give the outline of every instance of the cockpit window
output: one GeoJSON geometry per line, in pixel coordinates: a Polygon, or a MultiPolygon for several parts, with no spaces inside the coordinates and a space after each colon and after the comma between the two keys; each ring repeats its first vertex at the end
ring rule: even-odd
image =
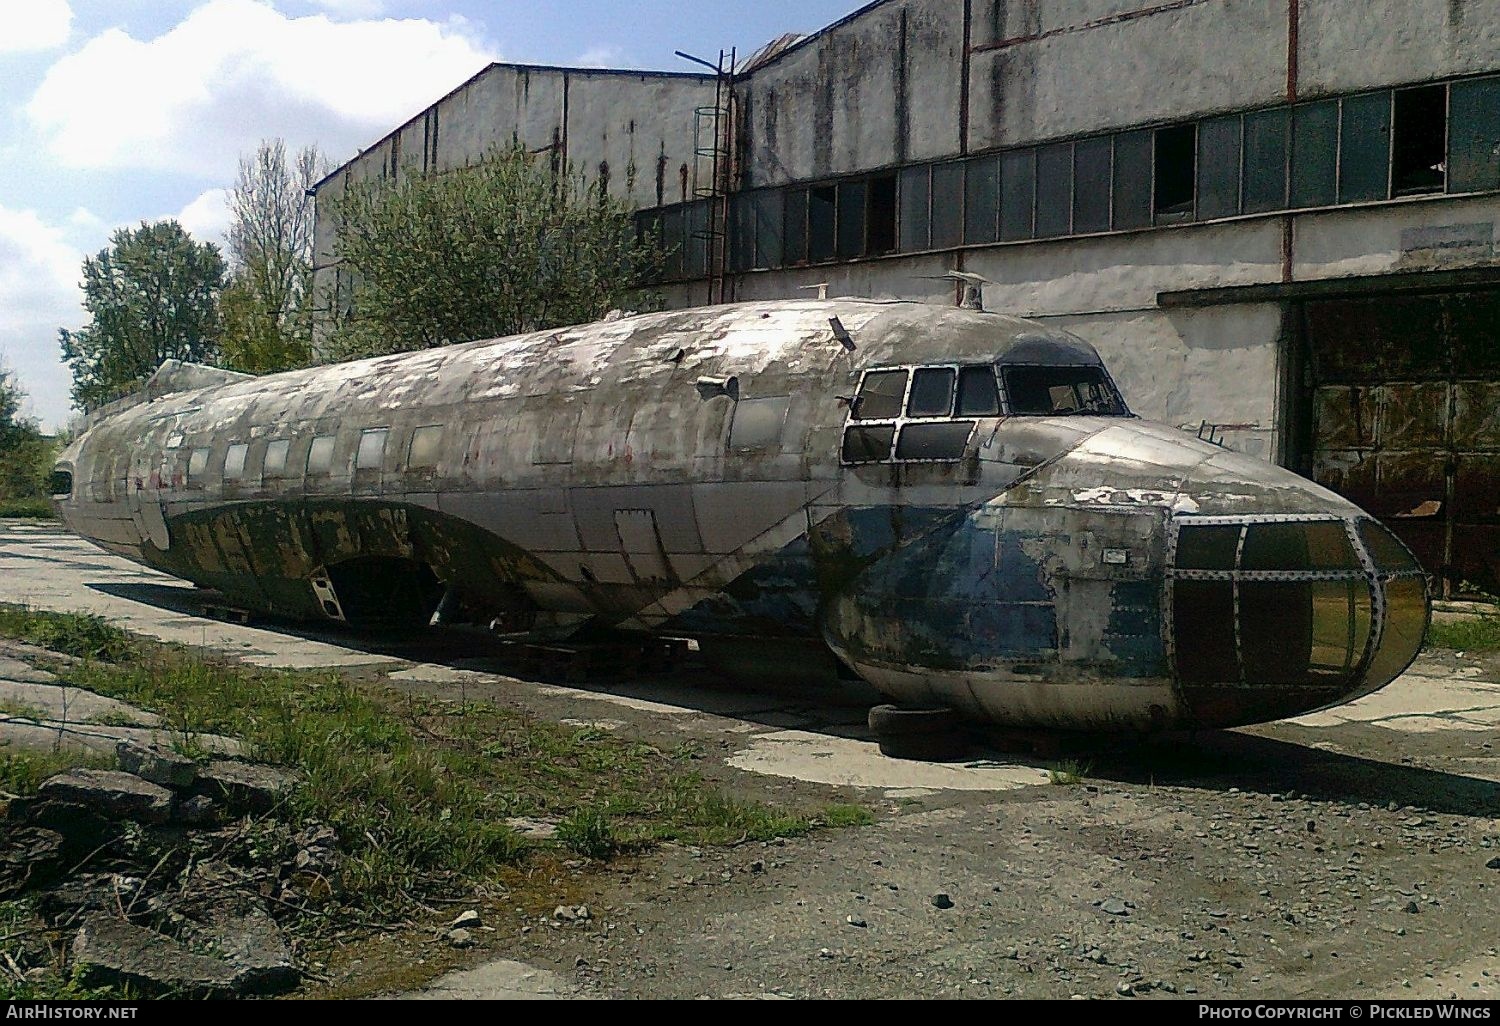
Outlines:
{"type": "Polygon", "coordinates": [[[1102,368],[1095,366],[1047,366],[1014,365],[1002,367],[1007,394],[1012,414],[1049,416],[1064,415],[1126,416],[1128,412],[1102,368]]]}
{"type": "Polygon", "coordinates": [[[928,368],[915,371],[910,397],[907,404],[907,416],[913,418],[932,418],[949,417],[952,413],[956,372],[951,368],[928,368]]]}
{"type": "Polygon", "coordinates": [[[989,417],[998,416],[1001,410],[995,371],[991,366],[972,366],[963,368],[959,371],[957,417],[989,417]]]}
{"type": "Polygon", "coordinates": [[[859,420],[890,420],[898,418],[901,414],[903,402],[905,398],[908,375],[907,370],[871,371],[865,377],[852,411],[853,418],[859,420]]]}

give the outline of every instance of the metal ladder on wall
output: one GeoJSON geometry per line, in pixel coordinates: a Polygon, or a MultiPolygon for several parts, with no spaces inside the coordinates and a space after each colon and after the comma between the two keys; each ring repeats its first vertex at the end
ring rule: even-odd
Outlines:
{"type": "Polygon", "coordinates": [[[714,105],[695,108],[693,194],[695,199],[707,202],[707,216],[703,226],[692,232],[692,238],[702,243],[706,257],[709,306],[726,302],[726,291],[732,160],[731,148],[736,50],[720,51],[717,65],[709,65],[716,73],[714,105]]]}

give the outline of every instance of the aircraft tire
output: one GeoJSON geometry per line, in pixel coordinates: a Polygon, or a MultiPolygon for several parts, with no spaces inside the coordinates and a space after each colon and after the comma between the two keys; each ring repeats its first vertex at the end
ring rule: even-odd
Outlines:
{"type": "Polygon", "coordinates": [[[921,761],[940,761],[962,758],[966,745],[958,716],[951,709],[903,709],[889,704],[871,708],[868,718],[869,727],[876,737],[881,753],[891,758],[921,761]]]}

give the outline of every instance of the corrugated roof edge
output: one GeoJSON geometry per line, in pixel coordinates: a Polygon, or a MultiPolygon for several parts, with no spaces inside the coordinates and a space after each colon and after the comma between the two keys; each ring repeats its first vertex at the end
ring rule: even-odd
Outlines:
{"type": "Polygon", "coordinates": [[[308,192],[315,193],[325,185],[370,151],[378,147],[414,123],[429,111],[461,92],[495,69],[504,68],[521,71],[551,72],[573,75],[620,76],[655,78],[694,79],[711,83],[716,76],[704,73],[633,69],[607,69],[507,62],[500,61],[487,64],[477,72],[364,148],[312,185],[308,192]]]}

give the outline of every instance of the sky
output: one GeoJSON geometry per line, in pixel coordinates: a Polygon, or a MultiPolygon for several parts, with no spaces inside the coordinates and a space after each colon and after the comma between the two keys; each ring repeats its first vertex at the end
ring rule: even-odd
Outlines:
{"type": "Polygon", "coordinates": [[[293,148],[315,142],[337,165],[495,60],[582,66],[695,71],[675,50],[715,59],[721,47],[747,53],[786,32],[813,32],[861,7],[865,0],[384,0],[0,0],[0,368],[12,371],[29,397],[25,411],[53,429],[70,418],[70,375],[60,359],[58,329],[87,323],[78,286],[83,258],[105,248],[114,229],[174,217],[197,239],[222,245],[228,218],[225,202],[241,154],[252,152],[261,139],[282,138],[293,148]]]}

